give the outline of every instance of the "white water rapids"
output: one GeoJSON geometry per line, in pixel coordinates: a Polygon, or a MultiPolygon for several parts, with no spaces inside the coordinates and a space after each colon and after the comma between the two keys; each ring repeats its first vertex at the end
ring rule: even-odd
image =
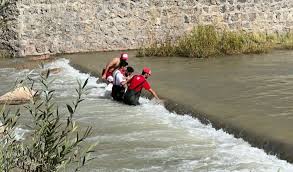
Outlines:
{"type": "MultiPolygon", "coordinates": [[[[97,78],[81,73],[69,65],[69,61],[65,59],[60,59],[52,63],[46,65],[47,68],[62,68],[62,72],[53,76],[55,80],[52,86],[56,91],[58,102],[63,105],[73,99],[73,92],[77,85],[76,79],[84,80],[89,77],[88,89],[90,88],[89,92],[86,96],[86,100],[80,105],[76,119],[82,126],[93,126],[93,134],[86,140],[89,142],[98,142],[94,156],[97,158],[81,171],[141,171],[160,172],[164,171],[169,172],[177,171],[188,172],[192,171],[201,172],[279,172],[293,172],[293,165],[266,153],[260,149],[252,147],[246,142],[241,139],[237,139],[221,130],[216,130],[209,125],[205,125],[187,115],[183,116],[168,112],[164,107],[144,98],[139,99],[143,105],[134,107],[118,103],[113,101],[109,98],[103,97],[105,93],[105,84],[96,84],[97,78]]],[[[0,84],[1,94],[12,86],[16,78],[22,77],[30,71],[25,70],[7,69],[0,69],[0,84]]]]}

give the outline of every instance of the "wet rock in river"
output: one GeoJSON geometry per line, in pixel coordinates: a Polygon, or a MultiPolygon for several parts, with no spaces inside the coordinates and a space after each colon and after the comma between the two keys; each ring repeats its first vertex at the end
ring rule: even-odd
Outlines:
{"type": "Polygon", "coordinates": [[[49,74],[57,74],[61,72],[62,70],[62,68],[50,68],[52,69],[47,69],[41,72],[42,75],[46,75],[48,72],[49,70],[49,74]]]}
{"type": "Polygon", "coordinates": [[[44,55],[31,57],[30,60],[33,61],[47,60],[48,60],[52,57],[48,54],[46,54],[44,55]]]}
{"type": "Polygon", "coordinates": [[[33,98],[36,93],[36,92],[24,86],[20,87],[19,87],[12,91],[5,94],[0,97],[0,104],[5,104],[14,105],[23,104],[28,102],[33,99],[33,98]]]}

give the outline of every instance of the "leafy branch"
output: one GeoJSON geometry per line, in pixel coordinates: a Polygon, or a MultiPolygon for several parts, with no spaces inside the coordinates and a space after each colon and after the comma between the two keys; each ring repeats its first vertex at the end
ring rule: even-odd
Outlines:
{"type": "Polygon", "coordinates": [[[29,77],[27,78],[31,83],[31,88],[33,88],[36,82],[40,83],[42,87],[34,96],[30,104],[24,106],[32,117],[32,124],[28,127],[32,130],[31,137],[27,137],[25,141],[19,142],[14,136],[14,131],[17,125],[18,120],[21,115],[19,108],[12,116],[10,110],[2,110],[2,121],[5,128],[4,134],[4,138],[1,139],[0,154],[0,170],[5,171],[10,171],[16,169],[27,172],[52,171],[57,171],[65,168],[70,164],[77,164],[75,171],[77,171],[93,158],[90,158],[90,153],[93,152],[94,145],[92,145],[82,153],[82,149],[81,145],[91,133],[93,127],[87,127],[82,133],[78,128],[78,126],[74,120],[73,117],[79,107],[80,103],[84,101],[83,95],[88,82],[88,78],[84,82],[78,81],[78,87],[76,91],[77,96],[75,100],[72,104],[66,104],[68,115],[65,112],[61,113],[55,99],[55,90],[51,89],[50,86],[54,80],[49,80],[50,71],[48,70],[45,76],[40,75],[39,79],[35,80],[29,77]]]}

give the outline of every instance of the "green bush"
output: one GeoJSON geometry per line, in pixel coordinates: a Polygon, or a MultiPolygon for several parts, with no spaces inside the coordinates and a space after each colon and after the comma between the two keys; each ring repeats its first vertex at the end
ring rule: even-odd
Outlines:
{"type": "Polygon", "coordinates": [[[176,48],[175,48],[170,40],[168,40],[164,42],[157,42],[152,44],[147,47],[140,48],[138,51],[136,56],[138,57],[149,56],[171,56],[175,54],[175,52],[176,48]]]}
{"type": "Polygon", "coordinates": [[[282,36],[284,37],[281,37],[282,43],[282,47],[284,47],[286,49],[291,49],[292,51],[293,47],[293,32],[289,32],[286,34],[282,36]]]}
{"type": "Polygon", "coordinates": [[[224,31],[222,36],[221,39],[220,50],[223,54],[227,54],[229,55],[234,54],[238,54],[242,53],[242,52],[244,48],[245,37],[241,33],[233,32],[224,31]]]}
{"type": "Polygon", "coordinates": [[[2,116],[1,120],[4,128],[4,132],[2,137],[0,140],[0,171],[13,171],[48,172],[59,171],[66,168],[69,164],[76,163],[76,172],[88,161],[91,160],[89,157],[93,147],[92,145],[87,149],[81,149],[81,145],[91,132],[91,126],[81,133],[76,122],[72,119],[80,103],[84,100],[82,96],[88,81],[87,79],[84,83],[78,82],[78,87],[76,90],[77,97],[72,105],[67,104],[66,106],[68,114],[60,112],[58,106],[55,102],[54,94],[55,90],[50,89],[50,83],[53,81],[48,79],[49,75],[49,70],[45,76],[40,75],[40,79],[35,80],[28,78],[32,89],[36,82],[41,83],[42,87],[37,93],[28,105],[22,106],[28,111],[32,118],[32,122],[30,127],[31,131],[30,136],[26,137],[24,141],[16,140],[14,133],[16,127],[18,123],[18,119],[22,117],[21,111],[19,107],[14,114],[9,110],[2,110],[2,116]]]}
{"type": "Polygon", "coordinates": [[[191,52],[189,53],[190,55],[190,57],[197,57],[201,58],[204,57],[208,57],[213,56],[219,54],[218,48],[219,38],[218,34],[215,28],[211,26],[198,26],[197,28],[192,31],[191,36],[190,34],[191,39],[187,39],[190,41],[189,45],[191,52]]]}
{"type": "Polygon", "coordinates": [[[162,43],[155,43],[148,47],[141,48],[137,51],[139,56],[176,56],[193,57],[202,58],[224,54],[224,55],[243,54],[248,54],[250,53],[257,54],[270,52],[269,51],[274,48],[280,48],[293,49],[293,33],[289,32],[281,36],[275,34],[253,33],[240,32],[230,31],[217,31],[214,26],[207,25],[203,26],[200,25],[193,29],[193,31],[172,42],[168,40],[162,43]]]}

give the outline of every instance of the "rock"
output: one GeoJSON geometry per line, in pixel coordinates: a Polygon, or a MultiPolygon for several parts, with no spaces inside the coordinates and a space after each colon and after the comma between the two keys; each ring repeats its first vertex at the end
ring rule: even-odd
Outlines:
{"type": "Polygon", "coordinates": [[[47,60],[51,58],[52,57],[48,54],[46,54],[44,55],[32,57],[29,59],[32,61],[47,60]]]}
{"type": "Polygon", "coordinates": [[[24,86],[20,87],[19,87],[12,91],[7,93],[0,97],[0,104],[5,104],[14,105],[23,104],[28,102],[33,99],[34,95],[35,97],[36,92],[24,86]]]}
{"type": "Polygon", "coordinates": [[[52,69],[47,69],[41,72],[41,75],[46,75],[49,70],[50,74],[57,74],[61,72],[63,70],[60,68],[50,68],[52,69]]]}

